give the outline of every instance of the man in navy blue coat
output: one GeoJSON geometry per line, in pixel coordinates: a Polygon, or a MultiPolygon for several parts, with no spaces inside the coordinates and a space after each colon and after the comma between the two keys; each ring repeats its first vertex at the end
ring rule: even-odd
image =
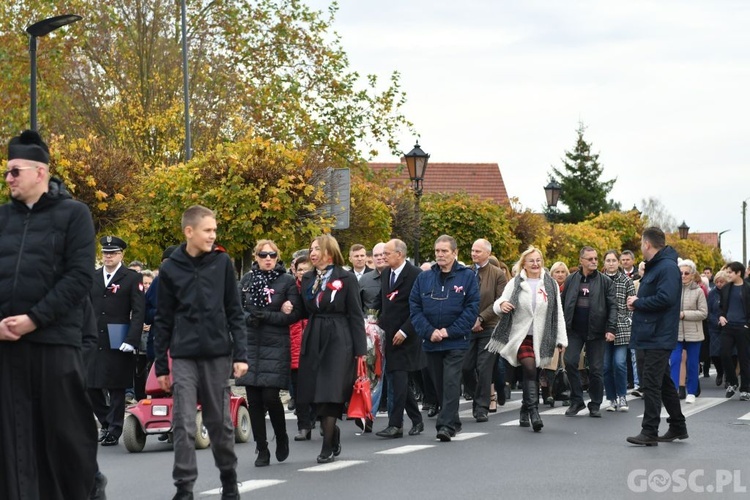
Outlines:
{"type": "Polygon", "coordinates": [[[668,442],[689,437],[675,386],[670,377],[669,364],[670,355],[677,342],[681,302],[681,278],[677,260],[677,253],[672,247],[666,246],[664,232],[655,226],[644,229],[641,247],[645,261],[645,275],[641,280],[638,295],[627,299],[628,308],[633,311],[630,347],[639,351],[638,364],[643,366],[641,384],[645,406],[641,434],[627,438],[627,442],[638,445],[654,446],[660,442],[668,442]],[[669,429],[663,436],[658,435],[662,402],[669,415],[668,419],[669,429]]]}

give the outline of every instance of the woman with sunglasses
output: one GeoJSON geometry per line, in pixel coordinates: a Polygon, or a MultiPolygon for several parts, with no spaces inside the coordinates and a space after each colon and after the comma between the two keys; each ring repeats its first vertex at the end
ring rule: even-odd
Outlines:
{"type": "Polygon", "coordinates": [[[697,272],[695,263],[691,260],[683,260],[678,263],[681,272],[682,284],[681,305],[677,347],[673,350],[670,360],[671,376],[677,390],[679,390],[680,369],[683,356],[683,350],[686,351],[686,404],[694,404],[698,390],[700,365],[700,349],[704,337],[702,321],[707,318],[708,310],[706,296],[701,288],[694,279],[697,272]]]}
{"type": "Polygon", "coordinates": [[[260,240],[255,247],[255,260],[250,271],[240,281],[241,296],[247,325],[248,373],[237,381],[237,385],[244,385],[246,390],[252,430],[256,444],[256,467],[270,465],[270,455],[266,431],[265,415],[267,411],[275,434],[276,444],[275,457],[282,463],[288,456],[289,450],[284,409],[280,397],[280,391],[289,387],[290,367],[291,360],[289,327],[301,318],[302,306],[294,277],[288,274],[279,258],[279,249],[272,240],[260,240]]]}
{"type": "Polygon", "coordinates": [[[314,403],[324,438],[321,451],[317,459],[317,463],[330,463],[341,453],[340,430],[335,421],[342,418],[345,403],[349,400],[355,380],[357,357],[366,355],[367,344],[358,282],[355,275],[343,268],[344,260],[337,242],[331,235],[322,235],[312,241],[308,257],[314,268],[303,276],[301,284],[301,294],[308,320],[303,334],[298,369],[297,407],[304,408],[314,403]]]}

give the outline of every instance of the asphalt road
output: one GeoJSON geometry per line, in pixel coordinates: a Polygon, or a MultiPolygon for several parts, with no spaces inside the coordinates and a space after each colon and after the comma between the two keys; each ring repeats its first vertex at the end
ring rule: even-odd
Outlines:
{"type": "MultiPolygon", "coordinates": [[[[361,435],[352,421],[341,423],[343,452],[333,464],[319,465],[315,462],[323,440],[315,430],[311,441],[290,443],[290,457],[279,465],[272,452],[270,467],[254,468],[254,443],[236,445],[242,498],[267,499],[376,499],[521,498],[527,499],[692,498],[745,498],[750,480],[750,402],[724,399],[724,390],[715,386],[712,378],[702,378],[703,393],[692,406],[683,403],[690,439],[648,448],[629,445],[624,439],[639,432],[643,409],[643,400],[630,397],[630,412],[603,413],[603,419],[590,418],[585,410],[576,417],[564,417],[564,407],[542,408],[544,428],[539,434],[517,425],[520,391],[514,391],[512,399],[485,423],[476,423],[471,416],[471,402],[461,402],[463,430],[450,444],[436,441],[434,418],[425,420],[426,431],[419,436],[388,440],[369,434],[361,435]]],[[[171,476],[173,456],[171,445],[149,437],[143,453],[128,453],[122,443],[116,447],[99,447],[99,467],[109,478],[108,499],[170,499],[174,492],[171,476]]],[[[200,475],[195,487],[196,498],[219,498],[219,480],[210,449],[197,451],[200,475]]],[[[287,423],[290,439],[296,432],[296,418],[288,412],[287,423]]],[[[375,422],[375,432],[387,426],[387,417],[380,413],[375,422]]],[[[664,419],[660,431],[667,430],[664,419]]]]}

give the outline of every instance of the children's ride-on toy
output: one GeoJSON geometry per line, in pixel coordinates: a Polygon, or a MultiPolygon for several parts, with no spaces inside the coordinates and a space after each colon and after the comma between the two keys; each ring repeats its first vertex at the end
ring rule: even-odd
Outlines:
{"type": "MultiPolygon", "coordinates": [[[[141,452],[145,446],[147,435],[167,435],[168,441],[172,441],[172,430],[173,400],[170,394],[163,392],[158,383],[153,365],[147,379],[145,391],[149,397],[141,400],[135,405],[127,408],[125,417],[122,437],[126,448],[130,452],[141,452]]],[[[244,443],[250,440],[250,421],[247,403],[245,397],[230,395],[230,412],[235,430],[235,442],[244,443]]],[[[203,425],[202,410],[199,403],[196,410],[196,430],[195,443],[196,449],[203,449],[211,445],[207,430],[203,425]]]]}

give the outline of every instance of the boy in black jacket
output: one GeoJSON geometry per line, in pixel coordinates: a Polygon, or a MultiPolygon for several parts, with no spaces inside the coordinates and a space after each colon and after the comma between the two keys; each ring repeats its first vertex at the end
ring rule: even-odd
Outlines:
{"type": "Polygon", "coordinates": [[[204,424],[208,432],[215,461],[220,471],[222,486],[222,499],[239,499],[236,471],[237,458],[234,452],[234,432],[229,410],[230,389],[228,380],[231,373],[237,378],[247,373],[246,335],[234,268],[224,249],[214,244],[217,226],[214,212],[197,204],[187,209],[182,218],[182,228],[187,240],[161,266],[157,309],[154,326],[156,376],[163,391],[172,391],[174,400],[173,431],[175,458],[173,472],[177,493],[172,500],[193,499],[193,485],[198,476],[195,452],[196,406],[200,394],[204,424]],[[172,357],[171,380],[167,353],[172,357]]]}

